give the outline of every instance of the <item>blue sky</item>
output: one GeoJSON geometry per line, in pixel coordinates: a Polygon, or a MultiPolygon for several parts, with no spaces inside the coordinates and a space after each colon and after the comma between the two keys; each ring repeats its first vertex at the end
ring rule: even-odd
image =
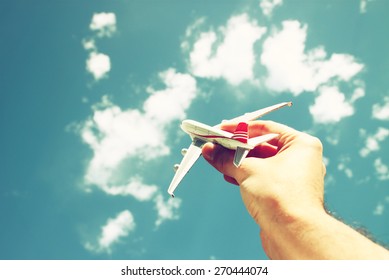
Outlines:
{"type": "Polygon", "coordinates": [[[0,88],[1,167],[0,172],[0,259],[266,259],[259,240],[259,229],[246,212],[236,188],[223,181],[222,176],[200,159],[177,189],[175,200],[165,193],[173,175],[173,165],[181,160],[180,150],[190,144],[190,140],[179,128],[180,120],[190,118],[210,124],[283,101],[293,101],[293,107],[275,112],[265,117],[316,135],[322,140],[327,171],[325,195],[327,208],[347,223],[366,230],[379,241],[389,243],[389,126],[389,39],[387,30],[389,2],[381,0],[329,1],[288,0],[202,1],[124,1],[1,1],[0,88]]]}

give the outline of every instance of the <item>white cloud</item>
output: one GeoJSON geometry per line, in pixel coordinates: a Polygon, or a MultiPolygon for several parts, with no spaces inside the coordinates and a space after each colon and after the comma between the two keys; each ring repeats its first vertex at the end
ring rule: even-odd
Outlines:
{"type": "Polygon", "coordinates": [[[111,67],[110,57],[107,55],[102,53],[98,53],[94,51],[92,51],[89,56],[89,57],[86,62],[86,69],[94,76],[95,80],[98,80],[106,76],[106,74],[110,71],[111,67]]]}
{"type": "Polygon", "coordinates": [[[152,199],[158,191],[158,187],[154,185],[147,185],[143,183],[142,178],[137,176],[130,178],[130,183],[123,185],[113,185],[115,184],[103,185],[101,186],[104,192],[110,195],[116,195],[125,196],[129,195],[134,197],[139,201],[148,201],[152,199]]]}
{"type": "Polygon", "coordinates": [[[350,103],[354,103],[357,100],[365,96],[365,92],[364,85],[363,85],[360,87],[355,88],[355,89],[350,99],[350,103]]]}
{"type": "Polygon", "coordinates": [[[376,119],[387,121],[389,121],[389,97],[387,96],[385,96],[383,100],[383,104],[379,104],[379,103],[373,105],[372,110],[372,117],[376,119]]]}
{"type": "Polygon", "coordinates": [[[368,3],[374,1],[372,0],[360,0],[360,13],[364,14],[365,13],[367,12],[367,5],[368,3]]]}
{"type": "MultiPolygon", "coordinates": [[[[340,82],[350,82],[365,66],[357,61],[354,57],[348,54],[333,53],[329,57],[324,48],[320,46],[306,51],[307,26],[295,20],[283,21],[281,31],[274,28],[271,35],[267,37],[263,44],[263,49],[260,58],[260,63],[267,69],[267,75],[262,78],[266,87],[271,90],[278,92],[288,91],[298,95],[305,91],[315,92],[321,86],[336,85],[340,82]]],[[[266,32],[266,27],[261,27],[246,14],[230,17],[225,27],[220,27],[217,32],[212,30],[198,34],[191,48],[188,40],[196,35],[194,29],[204,23],[204,19],[199,20],[191,27],[187,29],[187,38],[182,44],[182,48],[189,53],[189,68],[193,75],[200,77],[212,79],[223,78],[233,85],[238,85],[244,81],[249,81],[256,84],[258,80],[254,74],[254,66],[256,62],[256,53],[254,45],[266,32]]],[[[359,89],[354,96],[356,100],[364,95],[364,86],[355,85],[359,89]]],[[[267,5],[280,3],[276,1],[270,3],[265,1],[267,5]]]]}
{"type": "Polygon", "coordinates": [[[179,218],[179,216],[177,212],[176,211],[179,207],[181,204],[181,200],[179,199],[170,199],[169,197],[167,201],[164,200],[163,195],[159,194],[154,199],[155,203],[155,207],[157,211],[158,215],[158,217],[155,223],[157,227],[161,225],[165,220],[175,220],[179,218]]]}
{"type": "Polygon", "coordinates": [[[360,0],[360,13],[366,13],[367,9],[366,11],[367,4],[367,0],[360,0]]]}
{"type": "Polygon", "coordinates": [[[186,52],[189,52],[191,49],[191,42],[187,39],[194,38],[201,27],[205,22],[205,18],[203,17],[199,18],[195,21],[195,22],[188,26],[185,32],[185,37],[186,39],[181,42],[181,49],[186,52]]]}
{"type": "MultiPolygon", "coordinates": [[[[98,52],[96,44],[95,35],[94,38],[84,39],[82,41],[83,46],[85,50],[89,51],[89,56],[86,62],[86,67],[87,71],[91,73],[95,80],[99,80],[107,76],[107,74],[111,69],[111,61],[109,56],[105,54],[98,52]]],[[[90,25],[90,29],[97,32],[97,37],[112,36],[116,31],[116,17],[114,13],[98,13],[93,15],[92,20],[90,25]]]]}
{"type": "Polygon", "coordinates": [[[363,129],[360,133],[362,137],[366,138],[365,145],[359,152],[362,157],[366,157],[372,152],[376,152],[380,150],[380,143],[384,141],[389,135],[389,129],[381,127],[379,127],[374,135],[370,135],[366,136],[366,133],[363,129]]]}
{"type": "Polygon", "coordinates": [[[378,203],[374,211],[373,210],[373,215],[377,215],[379,216],[383,214],[385,207],[385,205],[381,203],[378,203]]]}
{"type": "Polygon", "coordinates": [[[348,81],[363,69],[363,65],[356,62],[353,56],[346,54],[332,54],[328,60],[324,48],[320,46],[307,52],[305,50],[305,45],[307,34],[307,25],[302,25],[299,21],[284,21],[282,24],[282,30],[276,31],[266,39],[263,45],[263,52],[261,56],[261,62],[267,69],[268,75],[265,79],[265,83],[268,88],[277,92],[288,91],[292,92],[294,95],[298,95],[304,91],[314,91],[320,86],[329,82],[333,79],[344,81],[348,81]]]}
{"type": "Polygon", "coordinates": [[[387,205],[384,205],[389,203],[389,196],[388,196],[386,197],[385,197],[383,202],[378,202],[378,203],[374,211],[373,212],[374,215],[382,215],[384,213],[386,206],[387,205]]]}
{"type": "Polygon", "coordinates": [[[196,81],[191,75],[176,73],[174,69],[170,69],[160,74],[160,78],[166,84],[167,88],[163,90],[156,90],[150,87],[147,89],[151,96],[145,101],[143,107],[146,115],[154,122],[160,124],[165,125],[174,120],[185,118],[185,112],[191,103],[196,94],[196,81]]]}
{"type": "Polygon", "coordinates": [[[162,199],[159,188],[154,185],[144,183],[145,173],[132,171],[131,167],[136,170],[138,164],[147,162],[170,153],[167,143],[167,127],[173,121],[184,118],[185,114],[197,92],[195,79],[189,75],[177,73],[174,69],[169,69],[159,75],[166,88],[159,90],[148,88],[149,95],[144,103],[143,110],[137,109],[130,109],[124,110],[111,102],[107,96],[103,97],[102,102],[93,106],[93,116],[84,122],[79,130],[83,141],[91,148],[93,155],[88,164],[84,177],[85,185],[90,186],[95,186],[109,195],[132,196],[139,201],[154,201],[158,214],[156,225],[160,224],[165,220],[178,218],[176,213],[181,201],[177,199],[166,202],[162,199]]]}
{"type": "Polygon", "coordinates": [[[333,86],[331,87],[324,86],[319,89],[319,94],[317,98],[316,96],[315,103],[308,108],[313,117],[316,123],[334,123],[339,121],[343,118],[353,115],[354,111],[353,107],[350,103],[345,100],[344,94],[340,92],[338,88],[333,86]]]}
{"type": "Polygon", "coordinates": [[[83,40],[82,41],[82,42],[84,49],[90,51],[95,51],[96,53],[97,49],[96,47],[95,40],[93,39],[85,39],[83,40]]]}
{"type": "Polygon", "coordinates": [[[339,162],[337,167],[339,171],[343,171],[348,178],[352,178],[353,176],[353,171],[348,167],[351,160],[350,157],[346,156],[342,156],[341,158],[340,156],[339,162]]]}
{"type": "MultiPolygon", "coordinates": [[[[167,143],[167,129],[172,122],[185,118],[186,112],[197,93],[196,81],[191,75],[178,73],[173,69],[169,69],[159,74],[160,79],[165,85],[165,89],[155,89],[151,86],[147,88],[148,96],[144,102],[143,108],[135,109],[123,109],[111,102],[108,96],[103,96],[102,101],[92,106],[93,115],[81,124],[75,125],[82,139],[91,149],[93,154],[87,165],[84,176],[85,190],[90,193],[93,187],[97,187],[106,194],[114,196],[131,196],[140,202],[154,203],[154,208],[157,213],[155,224],[157,227],[167,220],[178,219],[178,210],[181,203],[180,199],[164,199],[160,189],[156,185],[145,183],[148,171],[142,170],[141,164],[146,164],[155,159],[170,153],[167,143]]],[[[96,80],[104,78],[111,68],[110,57],[97,51],[95,37],[111,36],[116,30],[116,19],[113,13],[94,14],[90,28],[98,33],[91,39],[84,39],[82,43],[85,50],[89,51],[86,67],[96,80]]],[[[125,210],[109,221],[102,228],[101,234],[96,243],[87,242],[84,248],[98,253],[105,252],[110,253],[112,245],[131,233],[135,228],[135,222],[131,212],[125,210]]],[[[168,197],[164,189],[163,194],[168,197]]]]}
{"type": "Polygon", "coordinates": [[[374,162],[374,166],[379,180],[389,180],[389,167],[385,164],[382,162],[381,158],[377,158],[374,162]]]}
{"type": "MultiPolygon", "coordinates": [[[[105,98],[102,103],[94,107],[93,117],[86,121],[81,130],[81,136],[85,143],[88,144],[93,151],[93,156],[89,163],[85,177],[86,184],[95,184],[104,190],[108,190],[108,186],[112,181],[116,181],[112,177],[125,159],[132,157],[137,157],[145,161],[169,154],[169,149],[166,142],[166,127],[170,122],[184,118],[186,109],[189,107],[196,94],[196,82],[190,75],[177,73],[173,68],[161,73],[160,77],[167,87],[162,90],[157,90],[149,89],[150,95],[144,104],[144,111],[133,109],[123,110],[119,107],[111,103],[105,98]]],[[[124,193],[121,191],[117,191],[116,187],[116,193],[124,193]]],[[[123,186],[118,189],[123,190],[123,186]]],[[[124,185],[128,185],[126,181],[124,185]]]]}
{"type": "Polygon", "coordinates": [[[94,111],[93,117],[85,122],[82,132],[82,137],[85,143],[87,143],[93,151],[94,155],[89,163],[85,178],[87,184],[94,184],[105,188],[113,179],[114,172],[126,158],[137,156],[144,156],[143,159],[150,159],[168,154],[169,150],[165,143],[165,134],[162,127],[159,126],[138,110],[129,109],[124,111],[116,105],[99,110],[94,111]]]}
{"type": "MultiPolygon", "coordinates": [[[[214,79],[223,78],[233,85],[237,85],[245,81],[249,81],[254,79],[253,69],[255,61],[254,43],[261,38],[266,31],[266,27],[259,27],[255,21],[251,21],[246,13],[238,16],[231,17],[228,21],[227,26],[219,28],[219,34],[213,31],[203,32],[193,45],[193,49],[189,55],[190,58],[189,65],[190,70],[195,76],[214,79]]],[[[182,44],[186,46],[189,44],[182,44]]]]}
{"type": "Polygon", "coordinates": [[[109,37],[113,35],[116,31],[116,15],[113,13],[95,13],[92,18],[92,20],[89,27],[92,31],[96,31],[97,32],[97,36],[102,37],[106,36],[109,37]]]}
{"type": "Polygon", "coordinates": [[[273,10],[278,6],[280,6],[283,4],[283,0],[261,0],[259,5],[260,5],[261,8],[264,15],[271,18],[273,10]]]}
{"type": "Polygon", "coordinates": [[[125,237],[135,230],[136,224],[133,216],[131,212],[126,209],[118,214],[115,218],[110,218],[105,225],[101,228],[101,232],[100,236],[97,241],[97,244],[93,244],[89,242],[85,244],[86,249],[91,251],[100,252],[105,251],[103,252],[111,253],[112,248],[111,248],[114,244],[119,242],[121,238],[125,237]]]}

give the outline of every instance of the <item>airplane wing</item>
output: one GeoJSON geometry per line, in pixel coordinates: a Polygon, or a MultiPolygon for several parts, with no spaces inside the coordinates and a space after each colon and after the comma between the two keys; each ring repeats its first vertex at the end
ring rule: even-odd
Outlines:
{"type": "MultiPolygon", "coordinates": [[[[253,147],[257,146],[262,143],[266,142],[277,137],[280,134],[276,134],[272,133],[271,134],[267,134],[256,137],[255,137],[248,139],[248,144],[252,146],[253,147]]],[[[244,159],[246,158],[250,150],[246,148],[238,146],[235,152],[233,163],[236,167],[239,167],[244,159]]]]}
{"type": "Polygon", "coordinates": [[[250,150],[251,149],[246,149],[242,147],[237,147],[236,151],[235,152],[233,163],[236,167],[239,167],[242,162],[247,156],[250,150]]]}
{"type": "Polygon", "coordinates": [[[262,143],[269,141],[277,137],[280,134],[271,133],[269,134],[267,134],[251,138],[248,139],[248,144],[255,147],[262,143]]]}
{"type": "Polygon", "coordinates": [[[201,144],[204,144],[202,143],[196,143],[196,141],[190,145],[179,166],[174,176],[168,189],[168,193],[173,197],[174,197],[174,192],[178,185],[190,169],[200,156],[201,154],[201,144]]]}
{"type": "MultiPolygon", "coordinates": [[[[253,112],[247,113],[241,116],[228,120],[224,120],[223,123],[228,122],[233,123],[246,122],[258,119],[259,118],[266,114],[279,109],[286,106],[292,106],[292,102],[284,102],[278,104],[261,109],[253,112]]],[[[220,124],[219,124],[214,127],[219,127],[222,125],[220,124]]]]}

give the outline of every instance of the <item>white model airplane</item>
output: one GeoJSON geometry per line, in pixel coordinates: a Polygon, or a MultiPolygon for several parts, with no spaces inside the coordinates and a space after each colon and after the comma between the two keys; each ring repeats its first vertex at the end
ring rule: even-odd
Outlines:
{"type": "Polygon", "coordinates": [[[202,147],[206,142],[211,142],[219,144],[229,149],[236,150],[233,162],[236,167],[239,167],[242,162],[246,157],[250,150],[262,143],[270,140],[278,136],[278,134],[267,134],[252,138],[248,138],[248,126],[247,122],[257,119],[268,113],[276,110],[285,106],[291,106],[293,102],[285,102],[252,112],[230,120],[223,121],[223,123],[227,122],[232,123],[238,123],[234,134],[220,129],[221,123],[213,127],[193,120],[184,120],[181,125],[181,127],[185,132],[189,134],[192,139],[192,143],[188,149],[182,149],[183,158],[180,164],[176,164],[174,168],[176,172],[168,189],[168,193],[174,198],[174,192],[180,182],[200,156],[202,147]]]}

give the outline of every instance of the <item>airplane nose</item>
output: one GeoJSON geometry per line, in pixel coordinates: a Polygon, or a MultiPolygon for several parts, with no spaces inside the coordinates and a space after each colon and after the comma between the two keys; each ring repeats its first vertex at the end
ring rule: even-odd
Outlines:
{"type": "Polygon", "coordinates": [[[186,133],[190,133],[189,132],[191,125],[190,121],[186,120],[184,120],[185,121],[182,121],[181,125],[182,131],[183,129],[186,133]]]}
{"type": "Polygon", "coordinates": [[[186,126],[191,124],[193,121],[189,120],[183,120],[181,124],[186,126]]]}

